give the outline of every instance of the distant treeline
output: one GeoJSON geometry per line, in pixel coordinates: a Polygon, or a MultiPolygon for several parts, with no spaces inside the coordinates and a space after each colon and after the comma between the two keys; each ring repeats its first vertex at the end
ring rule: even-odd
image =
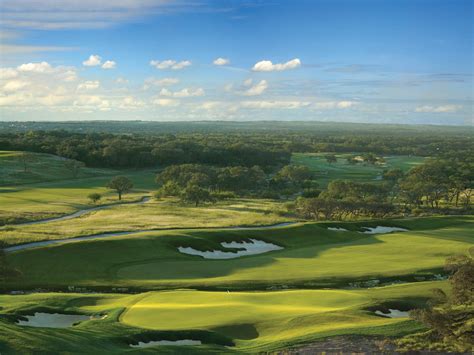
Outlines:
{"type": "Polygon", "coordinates": [[[338,133],[324,135],[314,130],[304,131],[258,130],[254,132],[231,129],[227,131],[202,133],[165,133],[145,134],[81,133],[61,130],[39,131],[0,131],[0,150],[21,150],[54,154],[64,157],[81,161],[92,167],[131,168],[150,167],[177,164],[206,164],[220,166],[242,166],[251,167],[257,165],[263,167],[287,165],[290,161],[291,154],[297,152],[368,152],[380,155],[403,155],[438,156],[452,152],[467,153],[474,151],[474,143],[471,135],[455,131],[442,132],[437,130],[425,131],[404,129],[369,132],[361,129],[351,132],[347,129],[338,133]]]}

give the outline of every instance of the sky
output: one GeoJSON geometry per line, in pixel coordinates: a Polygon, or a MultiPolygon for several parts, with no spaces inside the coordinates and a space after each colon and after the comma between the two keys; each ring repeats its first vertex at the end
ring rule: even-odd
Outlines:
{"type": "Polygon", "coordinates": [[[0,121],[101,120],[147,120],[170,121],[209,120],[301,120],[352,122],[474,125],[473,47],[474,19],[473,1],[465,0],[136,0],[1,0],[0,6],[0,121]]]}

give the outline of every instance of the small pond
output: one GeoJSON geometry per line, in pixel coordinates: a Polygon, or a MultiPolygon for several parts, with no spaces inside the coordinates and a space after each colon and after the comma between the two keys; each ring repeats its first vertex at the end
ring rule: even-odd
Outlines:
{"type": "MultiPolygon", "coordinates": [[[[21,320],[17,321],[17,324],[23,326],[37,327],[54,328],[67,328],[72,326],[79,322],[94,319],[100,319],[102,318],[87,315],[71,314],[47,313],[37,312],[33,315],[23,316],[28,320],[21,320]]],[[[105,317],[107,316],[103,316],[102,319],[105,317]]]]}
{"type": "Polygon", "coordinates": [[[236,258],[249,255],[254,255],[266,253],[272,251],[284,249],[277,245],[254,239],[250,239],[251,242],[244,241],[242,242],[222,242],[221,245],[225,248],[230,248],[241,249],[235,252],[229,252],[218,250],[206,251],[202,251],[189,247],[179,247],[178,249],[180,253],[191,255],[195,255],[200,256],[206,259],[229,259],[236,258]]]}
{"type": "Polygon", "coordinates": [[[131,347],[138,348],[144,348],[156,346],[191,346],[200,345],[203,343],[199,340],[183,339],[182,340],[178,340],[174,341],[164,340],[145,342],[140,341],[138,344],[130,344],[131,347]]]}

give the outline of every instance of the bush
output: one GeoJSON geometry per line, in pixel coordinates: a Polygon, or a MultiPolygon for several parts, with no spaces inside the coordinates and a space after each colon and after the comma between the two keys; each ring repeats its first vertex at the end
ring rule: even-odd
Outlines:
{"type": "Polygon", "coordinates": [[[95,204],[96,203],[101,200],[102,197],[101,194],[97,193],[90,193],[88,196],[88,198],[91,202],[95,204]]]}

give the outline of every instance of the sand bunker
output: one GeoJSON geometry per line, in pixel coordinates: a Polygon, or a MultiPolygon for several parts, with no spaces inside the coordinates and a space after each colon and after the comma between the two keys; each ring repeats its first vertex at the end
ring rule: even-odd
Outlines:
{"type": "Polygon", "coordinates": [[[131,347],[140,348],[144,348],[156,346],[187,346],[200,345],[203,343],[199,340],[182,339],[182,340],[173,341],[163,340],[158,341],[142,342],[141,341],[137,344],[130,344],[131,347]]]}
{"type": "Polygon", "coordinates": [[[366,234],[381,234],[395,232],[404,232],[409,230],[407,229],[397,227],[377,226],[375,227],[363,227],[364,231],[360,232],[366,234]]]}
{"type": "Polygon", "coordinates": [[[389,309],[389,310],[388,314],[378,310],[374,312],[376,313],[375,314],[386,317],[391,318],[400,318],[409,317],[409,312],[407,311],[402,311],[395,309],[389,309]]]}
{"type": "Polygon", "coordinates": [[[348,231],[347,229],[338,227],[329,227],[326,229],[333,231],[345,232],[348,231]]]}
{"type": "Polygon", "coordinates": [[[200,256],[206,259],[229,259],[236,258],[248,255],[254,255],[266,253],[272,251],[279,250],[283,249],[283,248],[274,244],[254,239],[250,239],[252,242],[222,242],[221,245],[225,248],[235,248],[242,249],[235,252],[227,252],[218,250],[206,251],[200,251],[190,247],[179,247],[178,250],[182,253],[190,255],[195,255],[200,256]]]}
{"type": "Polygon", "coordinates": [[[53,313],[47,313],[37,312],[33,315],[24,316],[28,320],[19,320],[16,324],[23,326],[37,327],[54,328],[66,328],[70,327],[79,322],[88,320],[93,319],[99,319],[92,316],[84,315],[77,315],[53,313]]]}

